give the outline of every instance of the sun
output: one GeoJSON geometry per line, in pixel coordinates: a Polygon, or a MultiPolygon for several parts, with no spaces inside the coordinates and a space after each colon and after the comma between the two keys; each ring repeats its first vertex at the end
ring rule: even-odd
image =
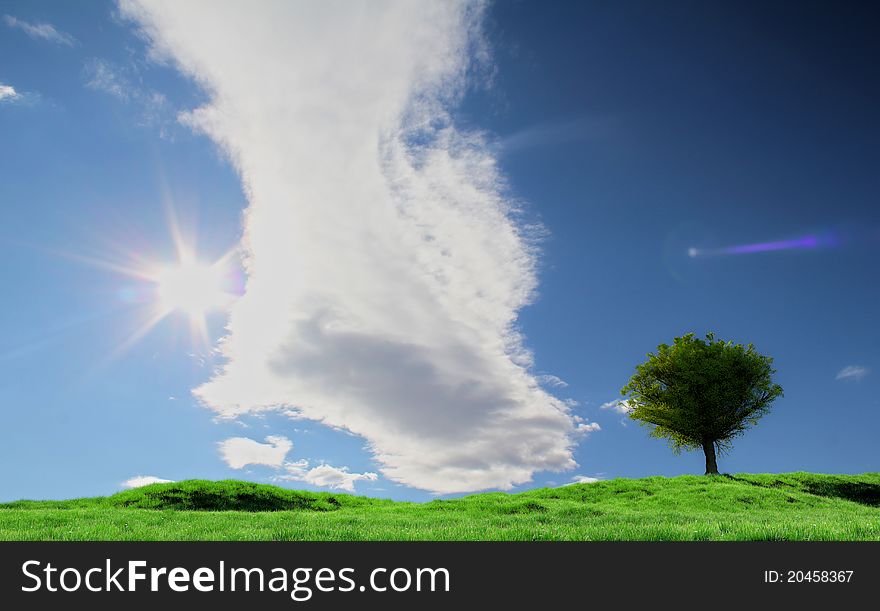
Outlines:
{"type": "Polygon", "coordinates": [[[239,246],[230,247],[218,258],[205,259],[196,249],[196,234],[187,235],[181,230],[173,203],[166,202],[169,229],[176,256],[172,258],[153,258],[145,252],[130,249],[125,245],[113,245],[117,256],[107,257],[68,254],[71,258],[108,271],[127,279],[128,283],[117,288],[117,298],[131,308],[134,319],[130,330],[101,362],[108,363],[118,358],[166,319],[175,319],[170,329],[176,339],[181,321],[190,331],[191,347],[199,350],[211,348],[212,343],[209,322],[230,315],[235,302],[245,295],[246,275],[239,246]]]}
{"type": "Polygon", "coordinates": [[[194,345],[209,346],[208,320],[211,313],[227,311],[241,294],[240,283],[236,278],[235,267],[232,263],[234,250],[212,263],[205,263],[181,248],[177,261],[168,265],[154,267],[143,275],[154,287],[154,297],[151,317],[140,327],[135,336],[140,337],[161,320],[175,313],[186,315],[194,345]]]}
{"type": "Polygon", "coordinates": [[[160,269],[155,276],[159,302],[165,312],[180,311],[192,317],[203,317],[211,311],[221,309],[229,304],[231,296],[224,286],[224,271],[219,265],[208,265],[195,262],[182,262],[160,269]]]}

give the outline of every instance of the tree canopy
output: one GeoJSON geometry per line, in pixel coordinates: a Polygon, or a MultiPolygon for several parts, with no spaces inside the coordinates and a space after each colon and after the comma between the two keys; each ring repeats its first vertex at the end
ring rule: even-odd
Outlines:
{"type": "Polygon", "coordinates": [[[649,353],[647,361],[636,367],[636,372],[622,390],[630,410],[629,416],[652,428],[651,436],[668,439],[674,451],[702,448],[706,456],[706,474],[717,473],[716,451],[722,452],[730,448],[732,440],[743,433],[769,411],[771,403],[784,392],[773,380],[773,359],[758,353],[752,344],[744,345],[716,339],[713,333],[707,333],[705,340],[689,333],[674,339],[672,345],[660,344],[655,353],[649,353]]]}

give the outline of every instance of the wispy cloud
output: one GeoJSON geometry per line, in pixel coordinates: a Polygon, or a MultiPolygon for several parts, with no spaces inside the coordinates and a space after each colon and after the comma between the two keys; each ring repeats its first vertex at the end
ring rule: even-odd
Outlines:
{"type": "Polygon", "coordinates": [[[567,120],[553,121],[527,127],[501,138],[496,142],[495,147],[499,154],[510,154],[537,148],[558,146],[564,144],[610,137],[615,130],[615,122],[609,118],[590,118],[581,117],[567,120]]]}
{"type": "Polygon", "coordinates": [[[274,467],[279,467],[283,464],[287,454],[294,446],[288,438],[281,436],[269,436],[264,439],[265,443],[261,443],[248,438],[240,437],[235,437],[224,440],[218,444],[221,457],[231,468],[241,469],[248,465],[262,465],[274,467]]]}
{"type": "Polygon", "coordinates": [[[607,402],[600,405],[600,409],[610,410],[620,414],[629,414],[634,408],[625,400],[618,400],[620,399],[607,402]]]}
{"type": "Polygon", "coordinates": [[[466,90],[476,57],[486,59],[481,2],[262,2],[259,11],[244,3],[121,1],[122,13],[135,20],[152,43],[154,55],[168,59],[206,88],[212,101],[186,115],[189,124],[213,138],[236,164],[249,197],[244,240],[249,278],[246,293],[232,309],[222,350],[226,366],[195,395],[218,413],[230,418],[263,410],[285,410],[364,437],[383,475],[397,482],[441,493],[509,487],[529,481],[536,471],[574,469],[572,450],[577,434],[569,406],[543,389],[531,370],[532,358],[516,325],[519,310],[533,299],[536,286],[536,228],[523,223],[514,200],[507,196],[492,147],[480,133],[462,131],[453,124],[451,112],[466,90]]]}
{"type": "Polygon", "coordinates": [[[538,376],[537,377],[538,381],[545,385],[549,386],[553,388],[564,388],[568,387],[568,383],[559,377],[551,374],[543,374],[538,376]]]}
{"type": "Polygon", "coordinates": [[[94,58],[86,62],[87,86],[95,90],[107,93],[121,100],[128,101],[131,97],[135,87],[121,73],[119,69],[115,67],[109,62],[102,59],[94,58]]]}
{"type": "Polygon", "coordinates": [[[851,365],[844,368],[838,372],[835,378],[837,380],[844,380],[859,381],[868,375],[870,371],[867,367],[851,365]]]}
{"type": "Polygon", "coordinates": [[[121,487],[128,489],[136,488],[152,484],[161,483],[171,483],[173,480],[164,479],[150,475],[145,476],[143,475],[137,475],[121,483],[121,487]]]}
{"type": "Polygon", "coordinates": [[[106,60],[98,58],[92,58],[85,63],[86,86],[94,90],[109,94],[124,103],[129,104],[134,107],[139,116],[138,125],[158,127],[163,135],[167,135],[169,126],[176,122],[176,113],[172,111],[171,107],[165,95],[161,93],[135,83],[124,68],[106,60]]]}
{"type": "Polygon", "coordinates": [[[73,46],[78,42],[75,38],[69,34],[60,31],[52,25],[48,23],[34,23],[21,20],[13,16],[7,15],[3,15],[4,22],[11,28],[19,29],[32,38],[66,46],[73,46]]]}
{"type": "Polygon", "coordinates": [[[308,460],[303,460],[293,463],[285,464],[286,473],[277,477],[278,480],[297,481],[308,483],[315,486],[346,490],[353,493],[355,489],[354,484],[358,481],[374,481],[378,479],[378,475],[372,472],[358,473],[350,473],[348,467],[335,467],[328,464],[321,464],[311,468],[308,460]]]}
{"type": "Polygon", "coordinates": [[[11,85],[7,85],[0,83],[0,103],[5,102],[11,102],[16,100],[21,96],[16,91],[11,85]]]}

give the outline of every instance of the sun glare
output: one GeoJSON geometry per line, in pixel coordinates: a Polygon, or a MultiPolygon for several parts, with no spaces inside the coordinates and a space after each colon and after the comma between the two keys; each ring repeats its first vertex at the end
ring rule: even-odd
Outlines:
{"type": "Polygon", "coordinates": [[[238,262],[238,250],[235,246],[216,259],[203,260],[197,253],[195,235],[185,237],[179,228],[173,205],[167,203],[169,227],[177,256],[162,264],[157,260],[152,260],[135,251],[129,252],[120,246],[120,255],[114,259],[75,256],[77,259],[127,277],[137,283],[119,288],[118,299],[136,308],[138,319],[130,333],[116,346],[106,360],[115,360],[165,319],[171,317],[179,319],[169,329],[176,335],[181,317],[189,329],[193,347],[206,350],[212,344],[208,321],[213,313],[223,314],[228,312],[236,300],[244,294],[244,271],[238,262]]]}
{"type": "Polygon", "coordinates": [[[159,298],[164,309],[171,311],[178,310],[195,317],[202,317],[211,310],[220,309],[229,303],[231,295],[225,290],[222,269],[215,266],[193,263],[183,263],[160,270],[156,276],[159,298]]]}

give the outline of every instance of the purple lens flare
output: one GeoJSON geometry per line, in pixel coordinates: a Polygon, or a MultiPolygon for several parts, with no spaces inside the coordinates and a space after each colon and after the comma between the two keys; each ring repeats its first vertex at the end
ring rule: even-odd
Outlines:
{"type": "Polygon", "coordinates": [[[692,247],[688,249],[688,256],[692,258],[699,256],[710,256],[727,255],[748,254],[786,250],[808,250],[837,245],[837,240],[830,236],[822,236],[811,234],[799,238],[784,240],[738,245],[720,248],[704,249],[692,247]]]}

